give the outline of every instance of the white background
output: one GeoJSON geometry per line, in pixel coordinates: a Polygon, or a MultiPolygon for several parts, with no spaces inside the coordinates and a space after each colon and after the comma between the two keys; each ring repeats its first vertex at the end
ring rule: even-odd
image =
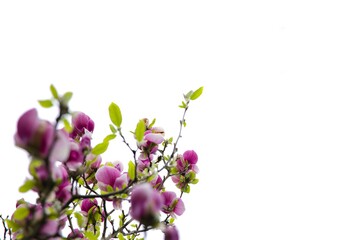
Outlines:
{"type": "MultiPolygon", "coordinates": [[[[84,111],[95,120],[94,142],[99,141],[108,133],[108,121],[107,106],[113,101],[120,105],[123,113],[123,129],[132,130],[140,117],[157,118],[157,125],[165,127],[167,137],[176,136],[182,111],[176,106],[181,102],[183,93],[204,86],[203,96],[191,103],[182,140],[179,146],[180,151],[194,148],[199,154],[200,181],[184,199],[187,211],[177,221],[182,240],[203,239],[242,239],[246,240],[281,239],[360,239],[360,174],[359,170],[360,122],[359,66],[360,62],[360,8],[357,1],[197,1],[101,1],[0,1],[0,117],[1,183],[0,213],[11,214],[15,208],[15,201],[24,196],[17,192],[27,173],[28,160],[24,151],[14,147],[13,138],[18,117],[29,108],[37,106],[37,100],[49,97],[49,85],[54,84],[60,92],[74,91],[71,109],[84,111]]],[[[105,161],[121,160],[127,162],[128,158],[119,157],[126,151],[119,141],[110,146],[105,161]]],[[[56,113],[38,108],[42,117],[52,119],[56,113]]]]}

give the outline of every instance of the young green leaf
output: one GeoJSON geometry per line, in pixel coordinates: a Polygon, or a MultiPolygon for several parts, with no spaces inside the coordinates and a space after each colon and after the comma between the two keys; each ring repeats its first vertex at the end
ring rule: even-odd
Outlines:
{"type": "Polygon", "coordinates": [[[186,95],[184,95],[185,100],[188,101],[189,97],[190,99],[193,93],[193,91],[189,91],[186,95]]]}
{"type": "Polygon", "coordinates": [[[133,180],[135,179],[135,164],[131,161],[129,161],[128,166],[128,174],[130,179],[133,180]]]}
{"type": "Polygon", "coordinates": [[[109,141],[114,139],[114,137],[115,139],[117,135],[115,134],[111,134],[107,135],[104,139],[103,142],[109,142],[109,141]]]}
{"type": "Polygon", "coordinates": [[[77,223],[79,227],[83,227],[84,225],[84,219],[83,215],[78,212],[75,212],[74,215],[77,220],[77,223]]]}
{"type": "Polygon", "coordinates": [[[194,100],[201,96],[201,95],[203,91],[203,87],[198,88],[195,92],[194,91],[190,97],[191,100],[194,100]]]}
{"type": "Polygon", "coordinates": [[[84,235],[85,235],[87,239],[92,240],[97,240],[97,236],[91,231],[85,231],[84,235]]]}
{"type": "Polygon", "coordinates": [[[119,233],[118,235],[118,239],[121,240],[125,240],[125,239],[122,233],[119,233]]]}
{"type": "Polygon", "coordinates": [[[5,219],[6,223],[6,224],[13,232],[17,231],[20,227],[20,225],[14,221],[13,221],[9,219],[5,219]]]}
{"type": "Polygon", "coordinates": [[[149,127],[150,130],[154,125],[156,121],[156,118],[154,118],[150,124],[149,127]]]}
{"type": "Polygon", "coordinates": [[[92,153],[96,155],[99,155],[103,153],[107,150],[109,143],[108,141],[104,142],[98,144],[92,149],[92,153]]]}
{"type": "Polygon", "coordinates": [[[28,191],[34,187],[35,185],[35,181],[33,180],[26,180],[24,184],[23,185],[19,187],[19,192],[24,193],[28,191]]]}
{"type": "Polygon", "coordinates": [[[58,93],[56,89],[52,83],[50,86],[50,90],[52,94],[52,96],[56,99],[58,99],[59,98],[58,93]]]}
{"type": "Polygon", "coordinates": [[[67,105],[68,104],[72,97],[73,93],[71,92],[67,92],[63,95],[62,100],[65,105],[67,105]]]}
{"type": "Polygon", "coordinates": [[[62,118],[63,124],[64,124],[64,128],[66,131],[66,132],[70,133],[72,131],[72,127],[68,120],[66,118],[62,118]]]}
{"type": "Polygon", "coordinates": [[[141,142],[144,136],[145,131],[146,129],[145,122],[143,120],[139,120],[139,121],[136,128],[135,133],[136,140],[139,142],[141,142]]]}
{"type": "Polygon", "coordinates": [[[53,106],[53,104],[51,100],[38,100],[39,104],[43,107],[45,108],[49,108],[53,106]]]}
{"type": "Polygon", "coordinates": [[[190,185],[186,185],[186,186],[182,188],[182,191],[186,193],[190,193],[190,185]]]}
{"type": "Polygon", "coordinates": [[[115,134],[117,131],[115,127],[113,126],[115,125],[110,124],[109,125],[111,132],[115,134]]]}
{"type": "Polygon", "coordinates": [[[108,111],[109,109],[109,115],[112,122],[115,126],[119,128],[122,122],[122,115],[120,109],[118,105],[112,102],[109,106],[108,111]]]}
{"type": "Polygon", "coordinates": [[[15,211],[13,215],[14,219],[17,220],[22,220],[24,219],[29,215],[30,211],[28,208],[24,207],[18,207],[15,211]]]}

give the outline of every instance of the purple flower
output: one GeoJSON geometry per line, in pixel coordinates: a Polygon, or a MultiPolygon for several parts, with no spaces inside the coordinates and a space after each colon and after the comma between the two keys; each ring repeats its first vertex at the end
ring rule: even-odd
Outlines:
{"type": "Polygon", "coordinates": [[[71,141],[70,146],[71,149],[70,152],[69,156],[65,164],[69,169],[71,171],[76,171],[83,163],[84,158],[81,147],[80,147],[79,143],[75,141],[71,141]]]}
{"type": "Polygon", "coordinates": [[[116,178],[116,179],[113,186],[114,190],[121,190],[125,188],[128,184],[129,180],[129,177],[127,173],[123,173],[120,177],[116,178]]]}
{"type": "Polygon", "coordinates": [[[51,146],[54,139],[54,128],[50,122],[44,120],[38,119],[38,114],[36,109],[30,109],[22,115],[19,119],[17,123],[17,131],[14,137],[15,145],[28,151],[29,153],[41,158],[46,158],[48,155],[51,146]]]}
{"type": "Polygon", "coordinates": [[[80,239],[78,238],[83,239],[84,237],[84,236],[80,230],[79,229],[75,229],[70,233],[68,234],[67,239],[80,239]]]}
{"type": "Polygon", "coordinates": [[[60,201],[64,203],[68,201],[71,197],[71,184],[69,180],[68,174],[66,170],[63,166],[64,165],[60,165],[56,171],[57,179],[60,180],[60,184],[58,185],[56,190],[55,192],[56,198],[60,201]]]}
{"type": "Polygon", "coordinates": [[[98,185],[99,187],[102,191],[106,191],[113,190],[114,188],[115,182],[118,177],[120,177],[121,172],[116,168],[114,167],[107,166],[103,166],[98,169],[95,175],[96,180],[98,181],[98,185]],[[111,189],[108,188],[110,187],[111,189]]]}
{"type": "Polygon", "coordinates": [[[184,152],[183,155],[184,160],[188,162],[190,164],[196,164],[198,160],[198,157],[195,151],[193,150],[188,150],[184,152]]]}
{"type": "Polygon", "coordinates": [[[164,232],[164,240],[179,240],[179,234],[177,228],[174,226],[167,226],[164,232]]]}
{"type": "Polygon", "coordinates": [[[81,112],[77,112],[72,115],[72,118],[73,130],[70,134],[71,137],[74,138],[80,137],[84,135],[85,133],[85,129],[90,132],[93,132],[94,128],[94,123],[92,119],[88,116],[85,114],[81,112]]]}
{"type": "Polygon", "coordinates": [[[70,142],[68,137],[64,131],[60,130],[56,132],[58,133],[57,134],[56,141],[53,146],[49,157],[51,163],[52,163],[54,166],[56,161],[63,162],[65,162],[69,157],[70,152],[71,148],[70,142]]]}
{"type": "Polygon", "coordinates": [[[149,132],[150,133],[145,132],[144,137],[145,140],[153,143],[158,144],[162,143],[164,141],[164,137],[161,134],[149,132]]]}
{"type": "Polygon", "coordinates": [[[187,150],[189,151],[185,151],[183,155],[179,154],[177,157],[176,162],[176,167],[180,174],[185,174],[189,171],[192,170],[196,173],[200,172],[196,164],[198,160],[198,157],[195,151],[191,150],[187,150]]]}
{"type": "Polygon", "coordinates": [[[173,214],[173,213],[179,216],[183,214],[185,210],[185,207],[183,202],[181,198],[176,197],[176,193],[171,191],[164,191],[166,192],[162,192],[161,195],[163,198],[164,203],[163,204],[162,211],[167,214],[173,214]]]}
{"type": "Polygon", "coordinates": [[[130,210],[130,214],[133,218],[146,225],[155,225],[158,221],[158,215],[163,203],[163,200],[159,192],[152,188],[152,186],[148,183],[142,183],[144,184],[135,185],[132,191],[131,196],[130,204],[131,204],[130,210]]]}
{"type": "Polygon", "coordinates": [[[46,220],[45,224],[41,227],[40,232],[41,236],[38,236],[42,238],[53,236],[57,234],[60,229],[59,224],[59,220],[57,219],[49,219],[47,220],[46,220]]]}
{"type": "Polygon", "coordinates": [[[93,169],[98,169],[100,167],[102,160],[102,159],[101,155],[95,155],[91,153],[90,153],[86,156],[85,161],[87,162],[91,162],[90,168],[93,169]]]}
{"type": "Polygon", "coordinates": [[[159,191],[162,189],[163,185],[162,186],[163,181],[160,175],[157,175],[151,182],[150,180],[150,184],[154,187],[153,188],[159,191]]]}
{"type": "Polygon", "coordinates": [[[98,203],[96,199],[84,199],[81,203],[81,211],[85,213],[87,214],[85,215],[87,215],[89,211],[95,209],[93,208],[98,206],[98,203]]]}

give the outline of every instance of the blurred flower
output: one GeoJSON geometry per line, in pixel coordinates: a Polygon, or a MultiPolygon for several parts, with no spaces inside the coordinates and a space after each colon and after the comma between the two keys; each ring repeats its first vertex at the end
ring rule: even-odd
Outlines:
{"type": "Polygon", "coordinates": [[[15,145],[26,150],[31,154],[37,157],[43,158],[47,158],[52,143],[54,138],[54,128],[50,122],[44,120],[38,119],[38,114],[36,109],[30,109],[22,115],[19,119],[17,123],[17,131],[14,137],[15,141],[15,145]]]}
{"type": "Polygon", "coordinates": [[[132,191],[131,196],[130,205],[131,203],[130,211],[130,215],[141,223],[148,225],[155,226],[158,222],[158,215],[163,203],[163,200],[159,192],[152,188],[152,186],[148,183],[142,183],[144,184],[135,185],[132,191]]]}
{"type": "Polygon", "coordinates": [[[89,131],[89,132],[93,132],[94,128],[94,123],[92,119],[84,113],[82,112],[75,112],[72,116],[73,131],[70,133],[70,137],[74,138],[81,137],[84,135],[85,131],[85,129],[89,131]]]}
{"type": "Polygon", "coordinates": [[[179,240],[179,234],[177,228],[174,226],[167,226],[165,230],[164,231],[164,240],[179,240]]]}

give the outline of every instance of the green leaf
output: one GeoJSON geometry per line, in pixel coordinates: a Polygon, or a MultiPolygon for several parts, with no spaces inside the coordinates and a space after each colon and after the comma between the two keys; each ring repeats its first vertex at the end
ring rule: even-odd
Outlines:
{"type": "Polygon", "coordinates": [[[110,124],[109,125],[111,132],[115,134],[117,131],[117,129],[113,126],[115,125],[110,124]]]}
{"type": "Polygon", "coordinates": [[[186,127],[186,123],[185,118],[182,122],[183,126],[186,127]]]}
{"type": "Polygon", "coordinates": [[[187,185],[181,190],[186,193],[190,193],[190,187],[191,186],[187,185]]]}
{"type": "Polygon", "coordinates": [[[119,128],[122,122],[122,115],[120,109],[118,105],[112,102],[109,106],[108,111],[109,109],[109,115],[112,122],[115,126],[119,128]]]}
{"type": "Polygon", "coordinates": [[[92,153],[96,155],[99,155],[103,153],[107,150],[109,143],[108,141],[104,142],[98,144],[92,149],[92,153]]]}
{"type": "Polygon", "coordinates": [[[38,178],[36,169],[41,166],[43,165],[43,161],[37,159],[33,159],[30,163],[29,167],[29,171],[32,176],[36,178],[38,178]]]}
{"type": "Polygon", "coordinates": [[[29,214],[30,212],[28,208],[24,207],[18,207],[15,211],[13,215],[14,219],[17,220],[22,220],[26,218],[29,214]]]}
{"type": "Polygon", "coordinates": [[[72,127],[68,120],[66,118],[62,118],[62,119],[64,126],[65,130],[69,133],[72,131],[72,127]]]}
{"type": "Polygon", "coordinates": [[[71,92],[67,92],[63,95],[62,99],[63,103],[67,105],[68,103],[71,99],[73,95],[73,93],[71,92]]]}
{"type": "Polygon", "coordinates": [[[51,100],[38,100],[39,104],[43,107],[45,108],[49,108],[53,106],[53,104],[51,100]]]}
{"type": "Polygon", "coordinates": [[[35,185],[35,181],[33,180],[26,180],[24,184],[23,185],[19,187],[19,192],[24,193],[32,189],[35,185]]]}
{"type": "Polygon", "coordinates": [[[189,91],[186,95],[184,95],[185,100],[187,100],[188,102],[189,97],[190,99],[193,93],[193,91],[189,91]]]}
{"type": "Polygon", "coordinates": [[[74,210],[75,209],[70,209],[66,210],[66,215],[70,216],[71,215],[73,214],[74,210]]]}
{"type": "Polygon", "coordinates": [[[97,236],[91,231],[85,231],[84,235],[90,240],[97,240],[97,236]]]}
{"type": "Polygon", "coordinates": [[[109,141],[114,139],[115,137],[116,139],[116,134],[111,134],[107,135],[104,139],[103,142],[109,142],[109,141]]]}
{"type": "Polygon", "coordinates": [[[129,161],[128,166],[128,174],[130,179],[133,180],[135,179],[135,164],[131,161],[129,161]]]}
{"type": "Polygon", "coordinates": [[[77,220],[77,223],[80,228],[84,226],[84,216],[78,212],[75,212],[74,215],[77,220]]]}
{"type": "Polygon", "coordinates": [[[150,122],[149,129],[151,129],[152,128],[156,121],[156,118],[154,118],[151,123],[150,122]]]}
{"type": "Polygon", "coordinates": [[[19,224],[16,223],[16,222],[9,219],[5,219],[6,223],[8,227],[9,228],[13,231],[11,232],[15,232],[20,228],[19,224]]]}
{"type": "Polygon", "coordinates": [[[50,86],[50,90],[52,94],[52,96],[56,99],[58,99],[59,98],[58,93],[56,89],[52,83],[50,86]]]}
{"type": "Polygon", "coordinates": [[[190,97],[191,100],[195,100],[199,97],[200,97],[203,91],[203,87],[198,88],[195,92],[193,92],[190,97]]]}
{"type": "Polygon", "coordinates": [[[107,192],[113,192],[114,191],[112,186],[108,185],[106,186],[107,192]]]}
{"type": "Polygon", "coordinates": [[[118,239],[121,240],[125,240],[125,239],[122,233],[119,233],[118,235],[118,239]]]}
{"type": "Polygon", "coordinates": [[[180,108],[186,108],[187,106],[187,104],[183,101],[182,100],[182,105],[179,105],[180,108]]]}
{"type": "Polygon", "coordinates": [[[199,179],[195,179],[190,182],[195,185],[196,184],[199,182],[199,179]]]}
{"type": "Polygon", "coordinates": [[[139,120],[139,121],[136,128],[135,133],[136,140],[139,142],[141,142],[144,136],[145,131],[146,129],[145,122],[143,120],[139,120]]]}

